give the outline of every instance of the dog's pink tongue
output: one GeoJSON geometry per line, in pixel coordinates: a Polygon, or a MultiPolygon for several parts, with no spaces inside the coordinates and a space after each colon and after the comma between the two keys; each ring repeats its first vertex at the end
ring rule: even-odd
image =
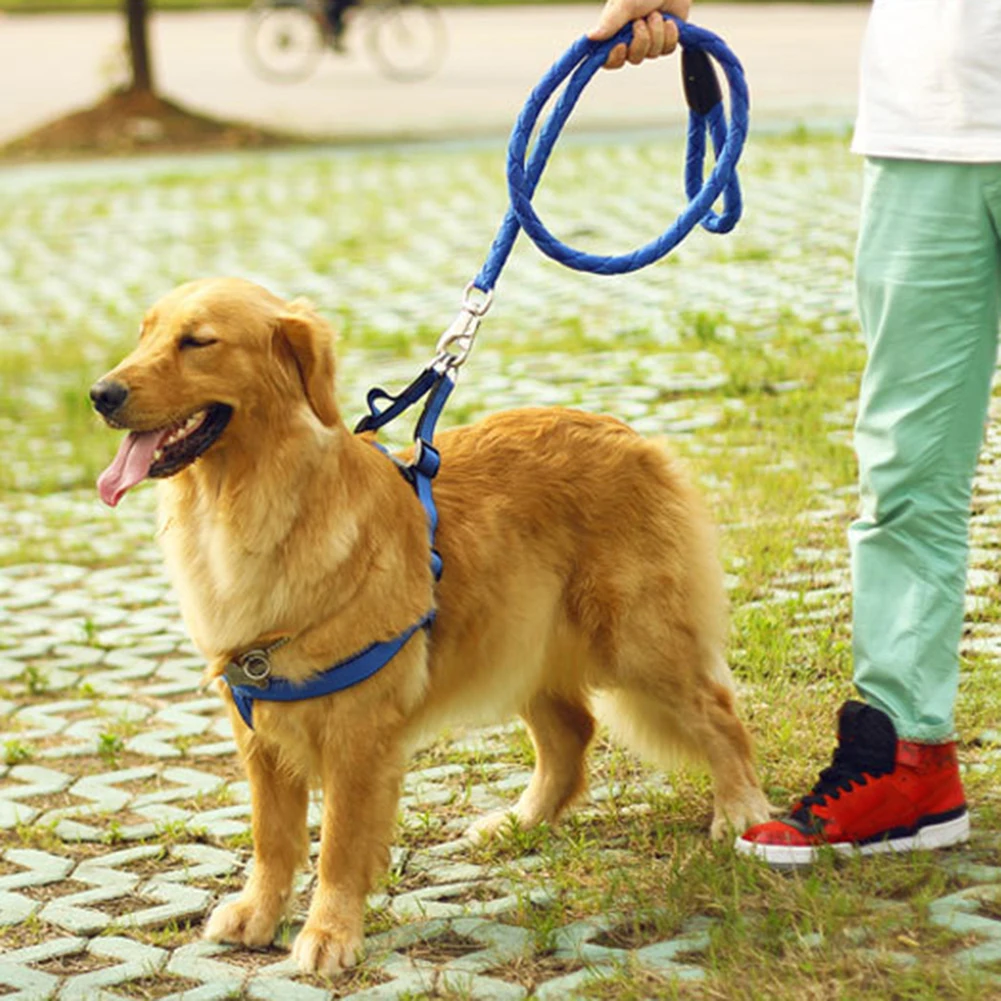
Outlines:
{"type": "Polygon", "coordinates": [[[113,461],[97,480],[99,496],[108,505],[114,507],[128,490],[146,478],[153,460],[154,453],[169,432],[165,429],[151,432],[130,432],[123,441],[113,461]]]}

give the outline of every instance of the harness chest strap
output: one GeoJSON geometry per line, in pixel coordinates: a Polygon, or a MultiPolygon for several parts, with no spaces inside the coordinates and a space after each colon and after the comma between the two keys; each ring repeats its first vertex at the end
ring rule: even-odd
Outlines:
{"type": "Polygon", "coordinates": [[[431,627],[436,613],[432,610],[392,640],[374,643],[363,650],[300,683],[270,675],[269,649],[249,651],[229,663],[222,675],[229,687],[241,717],[249,728],[253,729],[253,705],[255,701],[301,701],[334,693],[360,683],[387,665],[419,629],[431,627]]]}

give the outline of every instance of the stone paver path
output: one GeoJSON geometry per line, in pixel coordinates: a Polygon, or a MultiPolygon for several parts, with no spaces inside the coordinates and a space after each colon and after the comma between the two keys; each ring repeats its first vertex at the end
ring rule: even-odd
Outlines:
{"type": "MultiPolygon", "coordinates": [[[[243,884],[248,861],[248,792],[216,699],[198,690],[200,662],[186,636],[152,541],[152,492],[144,487],[113,512],[101,507],[90,483],[114,449],[113,437],[87,423],[85,386],[128,345],[142,309],[176,282],[200,275],[229,272],[260,280],[284,295],[307,294],[343,328],[339,386],[347,414],[358,412],[369,384],[400,385],[423,362],[485,251],[505,202],[498,147],[213,159],[0,173],[0,314],[6,362],[0,423],[0,718],[0,830],[9,834],[0,857],[0,996],[11,999],[147,997],[296,999],[387,998],[451,989],[476,998],[568,998],[585,981],[629,959],[664,976],[701,978],[710,918],[695,918],[672,937],[626,948],[613,933],[623,915],[568,921],[552,930],[545,974],[532,986],[513,973],[533,942],[518,914],[547,902],[550,887],[533,877],[538,854],[490,865],[455,838],[470,818],[513,799],[528,778],[518,725],[456,734],[444,751],[420,757],[408,777],[392,877],[372,902],[370,958],[358,972],[334,985],[299,977],[282,950],[252,953],[200,942],[196,931],[210,907],[243,884]]],[[[615,412],[647,434],[667,433],[692,454],[728,447],[718,427],[745,402],[713,395],[727,381],[717,354],[699,348],[700,331],[769,339],[783,322],[810,325],[827,344],[855,340],[850,274],[859,167],[836,141],[758,143],[747,155],[747,218],[726,242],[698,233],[665,264],[615,281],[573,274],[518,246],[446,421],[458,422],[522,403],[565,404],[615,412]]],[[[677,209],[680,150],[675,142],[623,140],[613,146],[571,142],[556,159],[539,199],[541,212],[576,244],[620,250],[646,239],[677,209]]],[[[979,936],[966,959],[983,965],[1001,958],[1001,922],[981,905],[998,898],[1001,870],[958,853],[949,864],[966,867],[973,887],[933,903],[932,920],[979,936]]],[[[802,624],[843,615],[848,600],[843,551],[800,554],[816,571],[777,579],[763,602],[803,601],[802,624]]],[[[1000,437],[992,430],[979,481],[969,605],[981,608],[996,584],[1000,437]]],[[[647,772],[624,786],[602,776],[584,811],[614,803],[625,819],[665,794],[665,777],[647,772]]],[[[846,518],[854,498],[818,483],[805,518],[846,518]]],[[[1001,650],[1001,629],[985,621],[971,629],[968,647],[993,657],[1001,650]]],[[[847,449],[851,413],[830,414],[831,440],[847,449]]],[[[732,586],[740,587],[741,567],[729,566],[732,586]]]]}

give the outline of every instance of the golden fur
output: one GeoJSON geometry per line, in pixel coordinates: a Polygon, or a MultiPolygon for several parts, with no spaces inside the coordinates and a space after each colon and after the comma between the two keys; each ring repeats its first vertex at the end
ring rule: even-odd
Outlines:
{"type": "MultiPolygon", "coordinates": [[[[244,725],[219,681],[251,787],[255,866],[241,898],[216,909],[206,925],[208,938],[257,946],[271,942],[297,869],[307,860],[306,808],[310,784],[322,786],[324,807],[317,890],[293,952],[304,970],[331,973],[354,962],[361,946],[364,899],[386,864],[402,777],[411,750],[447,723],[494,721],[518,713],[529,728],[538,755],[532,781],[511,812],[524,827],[556,819],[585,786],[584,758],[599,714],[626,743],[665,764],[680,750],[708,763],[715,781],[714,835],[766,819],[768,808],[753,772],[750,741],[734,710],[732,683],[725,659],[725,598],[712,525],[676,461],[616,420],[572,410],[527,408],[439,434],[442,467],[434,486],[444,575],[436,587],[430,574],[426,517],[411,488],[381,453],[343,425],[335,402],[332,332],[306,303],[288,304],[247,281],[216,279],[182,285],[149,310],[138,347],[108,377],[128,387],[129,397],[116,421],[137,431],[162,427],[217,401],[235,408],[230,424],[216,443],[191,466],[160,483],[160,541],[195,645],[217,670],[232,656],[276,635],[292,639],[273,656],[275,674],[299,680],[377,641],[394,637],[435,606],[438,618],[429,634],[419,631],[389,665],[363,684],[330,696],[296,703],[255,703],[253,732],[244,725]],[[178,341],[187,331],[218,343],[182,351],[178,341]]],[[[509,816],[501,813],[478,820],[469,833],[485,837],[509,816]]]]}

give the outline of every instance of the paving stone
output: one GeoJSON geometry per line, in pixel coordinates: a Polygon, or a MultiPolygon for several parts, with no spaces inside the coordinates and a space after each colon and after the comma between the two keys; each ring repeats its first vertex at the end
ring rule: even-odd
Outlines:
{"type": "Polygon", "coordinates": [[[63,937],[49,940],[43,944],[7,952],[0,959],[0,984],[14,988],[16,993],[12,995],[5,995],[8,999],[12,997],[24,1001],[47,1001],[52,997],[59,980],[58,976],[31,968],[29,964],[42,962],[62,956],[79,953],[87,947],[88,939],[76,937],[63,937]]]}
{"type": "Polygon", "coordinates": [[[142,909],[115,919],[114,923],[121,928],[144,927],[158,927],[173,921],[179,921],[204,915],[211,900],[210,891],[155,879],[148,882],[138,889],[138,894],[148,900],[159,901],[159,905],[142,909]]]}
{"type": "Polygon", "coordinates": [[[83,935],[92,935],[103,931],[113,923],[113,918],[101,909],[98,905],[123,899],[130,894],[138,882],[137,876],[95,866],[73,872],[73,880],[94,885],[94,889],[66,895],[49,902],[43,906],[39,914],[40,919],[71,932],[83,935]]]}
{"type": "Polygon", "coordinates": [[[49,1001],[54,995],[59,980],[56,976],[12,963],[0,957],[0,987],[8,988],[9,992],[4,993],[5,1001],[49,1001]]]}
{"type": "MultiPolygon", "coordinates": [[[[237,752],[217,696],[198,694],[202,662],[186,636],[153,539],[153,491],[139,488],[120,511],[103,510],[83,482],[80,460],[51,427],[73,385],[43,371],[11,394],[28,420],[0,419],[8,491],[0,490],[0,565],[0,609],[0,725],[33,748],[33,762],[0,766],[0,827],[51,822],[60,845],[47,852],[11,848],[3,859],[20,868],[0,877],[0,924],[34,917],[78,934],[0,956],[0,985],[15,998],[111,998],[152,968],[196,982],[184,1001],[240,996],[284,999],[330,997],[330,991],[297,981],[287,953],[252,973],[227,957],[231,949],[199,941],[164,951],[104,934],[110,929],[201,921],[218,896],[210,882],[247,876],[246,853],[176,840],[179,831],[226,837],[249,831],[248,787],[229,770],[237,752]],[[86,949],[117,961],[112,967],[60,980],[31,964],[86,949]],[[93,755],[111,724],[122,724],[128,769],[109,763],[80,776],[79,757],[93,755]],[[27,891],[70,879],[88,888],[42,902],[27,891]],[[77,864],[68,852],[74,841],[90,841],[97,856],[77,864]],[[34,804],[56,796],[80,799],[47,810],[34,804]],[[169,823],[172,843],[164,854],[154,836],[169,823]]],[[[468,151],[334,158],[314,152],[271,161],[240,157],[213,174],[179,159],[167,185],[154,164],[125,167],[121,182],[95,190],[71,167],[62,182],[10,196],[0,175],[0,305],[6,341],[44,358],[84,332],[97,371],[147,304],[175,280],[218,271],[257,277],[283,294],[308,294],[347,331],[339,375],[346,413],[357,412],[374,370],[388,387],[403,386],[414,375],[416,331],[447,323],[493,232],[505,196],[498,157],[468,151]],[[389,351],[365,346],[360,330],[387,339],[389,351]],[[349,238],[358,251],[336,257],[349,238]]],[[[756,206],[728,247],[754,250],[744,261],[703,234],[694,234],[672,264],[606,283],[555,267],[522,242],[462,386],[463,420],[521,403],[556,403],[619,413],[644,433],[684,435],[693,454],[731,452],[779,472],[790,467],[756,444],[734,447],[718,424],[748,404],[715,396],[731,377],[715,351],[672,349],[698,343],[698,326],[721,314],[712,335],[725,344],[749,332],[767,343],[779,313],[813,327],[832,346],[856,336],[850,272],[858,194],[857,164],[805,144],[756,173],[762,153],[748,150],[748,203],[756,206]],[[579,341],[587,364],[569,363],[566,343],[579,341]],[[810,222],[816,203],[826,206],[823,233],[810,222]]],[[[390,980],[351,995],[376,1001],[453,987],[475,998],[522,998],[525,989],[487,975],[491,969],[531,951],[531,934],[501,921],[526,902],[546,903],[550,890],[531,881],[541,856],[506,862],[503,872],[468,859],[469,841],[453,837],[481,812],[511,805],[530,777],[508,754],[516,725],[464,731],[451,748],[477,756],[477,771],[449,763],[408,773],[401,808],[405,830],[451,808],[441,841],[418,851],[393,852],[399,877],[422,876],[429,885],[371,898],[407,923],[370,942],[370,963],[390,980]],[[432,963],[410,960],[407,948],[451,932],[475,943],[468,954],[432,963]]],[[[639,191],[623,178],[655,176],[676,165],[663,144],[624,140],[612,154],[585,144],[551,169],[554,219],[596,241],[630,245],[639,191]],[[595,227],[590,200],[579,198],[569,168],[619,189],[595,227]]],[[[626,951],[596,944],[621,918],[607,915],[554,929],[558,957],[590,965],[539,985],[537,998],[574,997],[584,984],[628,960],[679,980],[699,978],[709,927],[693,925],[666,939],[626,951]]],[[[843,616],[848,598],[846,553],[800,548],[795,571],[775,580],[758,605],[792,602],[804,631],[843,616]]],[[[1001,432],[991,426],[977,482],[967,608],[989,621],[999,559],[1001,432]]],[[[958,851],[943,863],[976,886],[931,903],[933,921],[984,936],[960,957],[979,968],[998,960],[998,923],[982,906],[996,898],[1001,872],[958,851]]],[[[662,783],[595,783],[590,810],[642,811],[667,787],[662,783]]],[[[855,508],[854,490],[833,490],[818,476],[803,524],[844,521],[855,508]]],[[[1001,660],[1001,629],[988,621],[974,621],[963,651],[1001,660]]],[[[832,442],[848,448],[853,412],[849,406],[825,418],[832,442]]],[[[308,810],[315,857],[320,811],[315,799],[308,810]]],[[[739,590],[745,568],[731,561],[727,586],[739,590]]],[[[404,444],[410,430],[393,429],[388,443],[404,444]]],[[[983,735],[984,769],[997,741],[983,735]]],[[[312,876],[301,874],[296,889],[308,891],[312,876]]]]}
{"type": "Polygon", "coordinates": [[[41,812],[38,808],[22,805],[17,800],[30,797],[51,795],[67,788],[72,783],[72,777],[62,772],[35,765],[19,765],[10,769],[6,776],[6,780],[15,780],[10,785],[0,790],[0,829],[10,829],[21,823],[32,823],[41,812]]]}
{"type": "Polygon", "coordinates": [[[284,978],[271,979],[258,977],[247,987],[247,996],[258,1001],[328,1001],[331,993],[327,990],[300,983],[284,978]]]}
{"type": "Polygon", "coordinates": [[[614,968],[606,966],[594,965],[572,973],[546,981],[536,989],[534,996],[542,1001],[560,1001],[560,999],[577,996],[576,992],[581,991],[592,983],[611,973],[614,968]]]}
{"type": "Polygon", "coordinates": [[[12,892],[0,891],[0,926],[6,926],[20,924],[38,911],[41,905],[27,896],[12,892]]]}
{"type": "Polygon", "coordinates": [[[982,905],[989,902],[994,905],[994,914],[1001,903],[1001,883],[993,885],[971,887],[932,902],[929,907],[929,916],[932,922],[959,934],[966,935],[972,934],[983,940],[978,944],[958,951],[954,956],[955,960],[975,965],[997,964],[1001,959],[1001,920],[977,912],[982,905]]]}
{"type": "Polygon", "coordinates": [[[42,904],[27,895],[11,892],[20,889],[47,885],[64,879],[73,867],[72,860],[45,852],[26,849],[11,849],[4,856],[7,861],[24,867],[24,871],[0,877],[0,925],[18,924],[37,912],[42,904]]]}
{"type": "Polygon", "coordinates": [[[104,988],[126,988],[129,981],[143,978],[155,973],[164,966],[167,956],[165,950],[145,945],[124,937],[109,936],[91,939],[86,951],[92,955],[120,960],[117,965],[87,973],[68,977],[60,993],[60,1001],[115,1001],[120,995],[104,988]]]}
{"type": "Polygon", "coordinates": [[[437,982],[441,990],[452,991],[482,1001],[518,1001],[528,995],[524,987],[493,978],[484,977],[465,971],[447,968],[440,972],[437,982]]]}
{"type": "Polygon", "coordinates": [[[464,881],[436,885],[401,894],[393,898],[390,908],[400,919],[418,916],[432,918],[484,913],[498,913],[518,907],[519,898],[511,893],[511,884],[503,881],[488,881],[464,881]],[[488,899],[478,899],[480,894],[485,894],[488,899]]]}
{"type": "Polygon", "coordinates": [[[246,976],[244,972],[228,964],[215,961],[212,957],[225,950],[225,947],[212,943],[201,941],[175,949],[166,967],[166,971],[172,974],[198,981],[213,989],[228,992],[238,991],[246,976]]]}
{"type": "Polygon", "coordinates": [[[151,717],[150,724],[159,724],[161,729],[148,729],[127,741],[127,748],[137,753],[159,758],[180,756],[180,752],[172,742],[178,739],[199,736],[209,730],[212,721],[205,714],[218,714],[220,703],[218,697],[214,697],[187,702],[182,705],[164,708],[151,717]]]}
{"type": "Polygon", "coordinates": [[[227,876],[240,868],[242,864],[235,853],[206,845],[194,844],[181,844],[173,846],[170,850],[170,861],[182,863],[181,867],[156,874],[152,880],[171,882],[187,882],[227,876]]]}

